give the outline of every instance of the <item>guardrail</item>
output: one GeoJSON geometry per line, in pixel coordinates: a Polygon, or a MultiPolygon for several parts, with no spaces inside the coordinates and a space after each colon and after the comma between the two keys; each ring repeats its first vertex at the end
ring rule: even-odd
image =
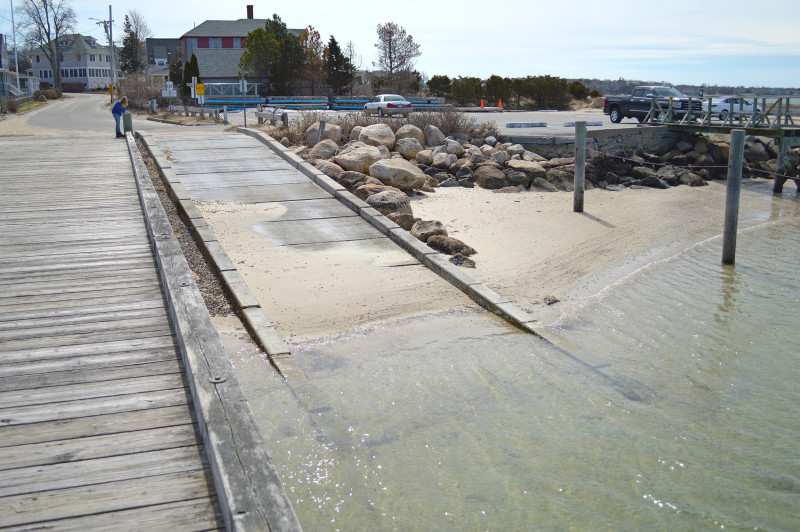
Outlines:
{"type": "Polygon", "coordinates": [[[214,116],[215,120],[219,120],[221,112],[226,114],[226,109],[184,106],[172,105],[168,107],[169,115],[174,114],[184,114],[184,116],[198,116],[205,119],[205,115],[214,116]]]}
{"type": "Polygon", "coordinates": [[[699,99],[688,97],[688,110],[676,110],[670,97],[665,107],[656,97],[652,97],[650,111],[641,122],[659,125],[683,125],[752,128],[776,130],[797,128],[791,113],[791,97],[768,98],[776,100],[767,105],[767,97],[761,97],[760,102],[758,97],[747,98],[738,97],[738,106],[731,102],[728,107],[715,112],[712,107],[713,98],[709,97],[705,102],[700,97],[701,107],[700,111],[693,110],[693,104],[699,99]],[[749,99],[753,100],[752,111],[746,113],[744,99],[749,99]],[[719,118],[722,111],[727,111],[723,118],[719,118]],[[712,122],[716,117],[717,121],[712,122]]]}
{"type": "MultiPolygon", "coordinates": [[[[339,97],[333,98],[309,96],[305,97],[271,96],[265,99],[264,105],[292,110],[322,110],[355,111],[363,110],[364,105],[373,99],[365,97],[339,97]]],[[[412,104],[412,110],[441,110],[449,107],[443,99],[431,98],[412,98],[407,100],[412,104]]]]}

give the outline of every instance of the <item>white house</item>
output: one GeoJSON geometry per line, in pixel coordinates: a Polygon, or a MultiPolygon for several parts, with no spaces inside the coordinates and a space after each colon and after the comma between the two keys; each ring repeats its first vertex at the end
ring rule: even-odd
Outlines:
{"type": "MultiPolygon", "coordinates": [[[[63,36],[59,39],[58,48],[61,64],[62,86],[63,90],[80,90],[80,84],[84,90],[95,89],[106,89],[111,83],[111,67],[109,47],[100,44],[94,37],[77,34],[69,34],[63,36]]],[[[43,86],[53,86],[53,72],[50,64],[42,49],[38,48],[32,52],[31,59],[34,76],[40,79],[43,86]]]]}

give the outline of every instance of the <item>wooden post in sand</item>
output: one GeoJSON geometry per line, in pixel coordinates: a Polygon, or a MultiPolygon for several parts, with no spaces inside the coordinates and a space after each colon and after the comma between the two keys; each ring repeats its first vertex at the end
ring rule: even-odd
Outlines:
{"type": "Polygon", "coordinates": [[[729,158],[725,213],[723,237],[723,243],[722,264],[735,264],[736,239],[737,235],[739,202],[741,187],[745,131],[744,129],[732,129],[731,136],[729,158]]]}
{"type": "Polygon", "coordinates": [[[773,192],[780,194],[787,177],[783,175],[786,170],[785,159],[787,150],[788,140],[785,136],[781,140],[780,148],[777,159],[776,170],[776,174],[774,178],[773,192]]]}
{"type": "Polygon", "coordinates": [[[584,202],[585,178],[585,171],[586,121],[575,121],[575,143],[574,186],[574,199],[573,212],[583,212],[584,202]]]}

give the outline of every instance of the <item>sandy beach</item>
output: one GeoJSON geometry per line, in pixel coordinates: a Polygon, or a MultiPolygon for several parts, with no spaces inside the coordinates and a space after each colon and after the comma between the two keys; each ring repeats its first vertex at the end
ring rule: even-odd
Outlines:
{"type": "MultiPolygon", "coordinates": [[[[722,234],[725,194],[725,182],[711,182],[709,186],[694,188],[683,186],[665,190],[635,188],[615,193],[599,189],[586,191],[584,214],[572,213],[572,192],[522,192],[518,194],[501,194],[478,188],[437,188],[435,193],[415,195],[411,202],[416,217],[443,221],[451,236],[462,240],[477,250],[475,269],[465,269],[469,275],[504,296],[544,324],[555,322],[561,313],[641,267],[680,252],[700,242],[722,234]],[[553,295],[561,301],[549,307],[542,301],[545,295],[553,295]]],[[[366,240],[315,245],[284,246],[277,238],[254,229],[264,222],[283,218],[285,207],[280,204],[239,204],[217,202],[197,204],[281,336],[290,342],[344,334],[387,321],[459,310],[482,312],[467,296],[409,257],[406,252],[391,243],[366,240]]],[[[744,190],[740,202],[740,229],[769,219],[769,194],[744,190]]],[[[763,181],[761,189],[768,190],[772,182],[763,181]]]]}
{"type": "MultiPolygon", "coordinates": [[[[560,309],[592,295],[634,271],[653,262],[676,254],[699,242],[722,235],[725,198],[725,182],[710,182],[709,186],[692,188],[684,186],[664,190],[636,188],[613,192],[597,189],[586,191],[584,213],[573,213],[573,194],[569,192],[524,192],[517,194],[501,194],[478,188],[437,188],[436,192],[411,201],[415,216],[442,221],[451,235],[479,251],[473,258],[478,266],[468,273],[544,322],[554,319],[560,309]],[[549,308],[542,302],[545,295],[553,295],[561,301],[549,308]]],[[[763,193],[743,190],[740,202],[740,229],[767,219],[768,197],[763,193]]],[[[764,188],[771,187],[771,182],[763,181],[764,188]]]]}

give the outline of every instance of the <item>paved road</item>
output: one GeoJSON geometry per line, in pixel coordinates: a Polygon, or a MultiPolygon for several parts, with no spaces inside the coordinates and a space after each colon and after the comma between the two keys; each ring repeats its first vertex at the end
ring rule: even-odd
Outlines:
{"type": "MultiPolygon", "coordinates": [[[[71,135],[90,136],[109,136],[113,138],[115,133],[115,125],[113,117],[110,112],[109,99],[108,95],[90,94],[69,94],[66,98],[48,103],[48,105],[25,114],[0,121],[0,136],[20,135],[55,136],[71,135]]],[[[212,131],[222,131],[225,126],[219,125],[212,125],[201,128],[190,128],[144,120],[144,116],[134,115],[134,129],[140,129],[152,132],[170,132],[193,133],[195,129],[201,129],[206,133],[212,131]]]]}
{"type": "MultiPolygon", "coordinates": [[[[618,124],[614,124],[600,109],[586,109],[577,111],[514,111],[492,112],[465,112],[476,123],[495,122],[501,135],[517,135],[550,137],[555,136],[569,136],[574,135],[574,125],[564,125],[570,122],[584,121],[588,123],[601,122],[601,126],[591,125],[587,126],[587,130],[626,128],[635,127],[639,123],[634,119],[627,119],[618,124]],[[514,128],[507,126],[511,123],[546,123],[547,127],[536,127],[514,128]]],[[[242,126],[245,118],[241,112],[229,113],[229,120],[231,124],[242,126]]],[[[247,124],[255,124],[257,120],[251,109],[247,115],[247,124]]],[[[343,111],[325,111],[329,116],[348,114],[343,111]]],[[[289,111],[290,120],[300,115],[300,111],[289,111]]]]}

